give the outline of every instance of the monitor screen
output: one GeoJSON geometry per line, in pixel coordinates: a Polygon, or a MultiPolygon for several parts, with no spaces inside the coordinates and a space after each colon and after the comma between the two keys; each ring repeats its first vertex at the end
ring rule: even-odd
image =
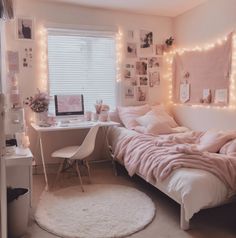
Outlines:
{"type": "Polygon", "coordinates": [[[56,114],[57,116],[70,115],[83,115],[84,113],[84,108],[83,95],[81,94],[77,94],[79,95],[55,95],[55,106],[56,114]]]}

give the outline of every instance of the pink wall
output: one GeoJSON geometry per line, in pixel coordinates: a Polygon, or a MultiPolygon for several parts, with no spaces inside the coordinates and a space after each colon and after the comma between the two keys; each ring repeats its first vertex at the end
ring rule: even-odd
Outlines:
{"type": "MultiPolygon", "coordinates": [[[[213,43],[219,38],[223,37],[236,28],[236,4],[235,0],[210,0],[205,3],[179,16],[174,19],[174,29],[176,41],[178,47],[193,47],[197,45],[204,45],[207,43],[213,43]]],[[[184,106],[174,106],[173,109],[176,119],[182,124],[194,129],[201,130],[205,130],[210,128],[227,129],[236,129],[236,113],[235,109],[219,109],[184,106]]]]}

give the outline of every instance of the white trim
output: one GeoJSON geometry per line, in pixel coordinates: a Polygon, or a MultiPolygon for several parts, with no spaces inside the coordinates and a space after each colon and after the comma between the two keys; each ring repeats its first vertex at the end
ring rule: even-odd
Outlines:
{"type": "Polygon", "coordinates": [[[73,31],[90,31],[105,32],[109,32],[118,33],[118,26],[112,26],[106,25],[108,26],[102,25],[103,26],[94,25],[90,25],[68,24],[58,23],[48,22],[44,24],[44,27],[47,29],[53,29],[73,31]]]}

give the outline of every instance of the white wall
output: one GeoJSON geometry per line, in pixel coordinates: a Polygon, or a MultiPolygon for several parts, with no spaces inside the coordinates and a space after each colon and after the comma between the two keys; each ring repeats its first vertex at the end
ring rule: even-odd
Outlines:
{"type": "MultiPolygon", "coordinates": [[[[109,26],[115,26],[124,31],[129,29],[136,30],[145,29],[154,31],[154,43],[162,43],[165,39],[173,34],[173,23],[171,18],[163,17],[148,16],[135,14],[124,13],[116,11],[102,10],[66,4],[45,2],[38,0],[15,0],[15,16],[33,17],[35,20],[35,40],[31,41],[17,40],[16,35],[16,22],[13,20],[6,24],[7,48],[9,50],[15,50],[20,52],[20,62],[22,65],[22,53],[25,47],[33,47],[33,69],[25,69],[21,67],[18,77],[21,95],[24,98],[35,93],[37,88],[40,87],[40,47],[39,26],[49,23],[80,25],[109,26]]],[[[64,144],[75,144],[81,140],[77,132],[69,135],[56,135],[53,139],[50,134],[46,139],[45,137],[46,143],[47,158],[49,158],[52,151],[64,144]],[[49,148],[49,141],[52,145],[49,148]]],[[[150,101],[154,102],[167,100],[167,96],[165,87],[167,87],[164,83],[159,90],[152,90],[150,101]]],[[[31,148],[37,158],[38,148],[36,142],[36,134],[30,129],[31,148]]],[[[98,152],[98,156],[102,156],[98,152]]]]}
{"type": "MultiPolygon", "coordinates": [[[[36,54],[35,57],[35,66],[33,70],[21,70],[19,77],[22,95],[26,96],[32,93],[39,85],[39,78],[38,76],[40,71],[38,58],[39,54],[39,36],[38,27],[48,23],[52,23],[78,25],[111,26],[115,26],[119,28],[123,31],[130,29],[138,30],[142,29],[153,30],[154,34],[154,43],[163,43],[166,38],[173,34],[172,22],[172,18],[149,16],[134,14],[124,13],[116,11],[96,9],[67,4],[45,2],[38,0],[15,0],[16,16],[30,16],[34,17],[36,25],[35,36],[35,40],[31,43],[20,40],[16,40],[16,25],[14,21],[8,24],[7,29],[7,36],[8,49],[14,49],[22,52],[25,46],[33,46],[36,54]]],[[[165,100],[167,94],[161,94],[162,89],[161,87],[160,93],[155,93],[151,92],[151,101],[160,101],[165,100]]]]}
{"type": "MultiPolygon", "coordinates": [[[[236,0],[208,0],[207,2],[179,16],[174,19],[174,30],[177,47],[189,47],[199,45],[204,45],[207,43],[213,43],[219,38],[223,37],[230,32],[236,29],[236,0]]],[[[225,109],[199,108],[187,106],[176,106],[173,108],[177,120],[182,124],[188,126],[193,129],[204,130],[211,128],[226,129],[236,129],[236,111],[234,110],[225,109]]]]}

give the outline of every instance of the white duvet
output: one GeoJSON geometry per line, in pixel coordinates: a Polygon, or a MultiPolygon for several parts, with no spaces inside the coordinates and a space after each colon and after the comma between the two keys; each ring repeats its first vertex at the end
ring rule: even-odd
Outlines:
{"type": "MultiPolygon", "coordinates": [[[[203,170],[186,168],[176,169],[168,178],[161,182],[155,182],[154,186],[155,186],[179,203],[184,205],[185,212],[185,216],[186,222],[192,217],[194,213],[198,212],[201,208],[212,207],[218,205],[224,202],[229,196],[230,192],[221,180],[214,175],[209,172],[203,170]]],[[[129,135],[132,136],[138,133],[127,129],[123,127],[114,127],[109,129],[109,142],[114,149],[118,141],[125,136],[129,135]]]]}

